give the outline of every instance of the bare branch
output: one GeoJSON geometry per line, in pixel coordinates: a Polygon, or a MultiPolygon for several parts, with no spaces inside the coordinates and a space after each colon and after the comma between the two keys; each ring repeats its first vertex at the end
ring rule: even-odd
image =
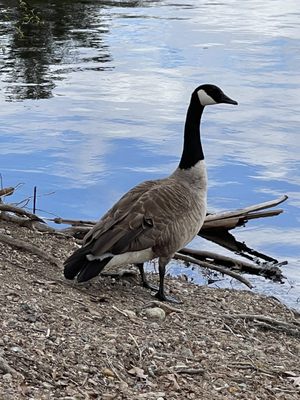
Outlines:
{"type": "Polygon", "coordinates": [[[32,220],[41,222],[45,222],[41,218],[27,211],[22,208],[17,207],[9,204],[0,204],[0,211],[8,212],[12,212],[18,215],[25,216],[32,220]]]}

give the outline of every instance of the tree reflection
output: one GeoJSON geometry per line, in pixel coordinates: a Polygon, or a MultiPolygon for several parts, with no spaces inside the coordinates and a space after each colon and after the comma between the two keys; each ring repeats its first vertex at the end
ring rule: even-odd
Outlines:
{"type": "Polygon", "coordinates": [[[1,29],[0,33],[5,42],[2,46],[4,64],[1,69],[6,84],[5,91],[6,100],[41,99],[52,97],[52,92],[57,80],[61,80],[67,72],[83,69],[103,70],[113,68],[111,64],[112,58],[108,46],[103,38],[103,34],[109,31],[109,22],[102,11],[109,6],[136,7],[141,5],[142,1],[127,1],[123,2],[105,1],[63,1],[59,0],[45,1],[40,0],[31,2],[15,1],[13,6],[11,1],[2,1],[0,6],[2,10],[0,18],[1,29]],[[86,51],[84,56],[78,50],[82,47],[93,51],[86,51]]]}

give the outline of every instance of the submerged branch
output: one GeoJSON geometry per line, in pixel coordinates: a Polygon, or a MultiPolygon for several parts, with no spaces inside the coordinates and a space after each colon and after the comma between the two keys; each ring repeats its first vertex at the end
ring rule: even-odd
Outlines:
{"type": "MultiPolygon", "coordinates": [[[[243,273],[245,273],[263,276],[272,280],[282,282],[283,278],[282,272],[279,267],[279,263],[264,263],[259,265],[255,264],[239,259],[234,258],[211,252],[191,249],[189,248],[184,248],[179,251],[180,255],[181,254],[190,256],[200,261],[204,261],[215,264],[220,265],[226,268],[243,273]]],[[[280,263],[280,266],[285,264],[280,263]]]]}
{"type": "Polygon", "coordinates": [[[251,289],[253,288],[253,285],[245,278],[242,275],[232,271],[232,270],[215,265],[211,263],[204,261],[197,260],[196,258],[186,255],[179,253],[174,254],[174,259],[181,260],[186,262],[195,264],[208,269],[214,270],[221,273],[232,277],[238,280],[247,286],[251,289]]]}

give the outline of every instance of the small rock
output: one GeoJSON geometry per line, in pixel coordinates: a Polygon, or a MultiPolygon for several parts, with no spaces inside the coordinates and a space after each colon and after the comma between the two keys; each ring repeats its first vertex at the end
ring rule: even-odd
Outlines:
{"type": "Polygon", "coordinates": [[[7,373],[2,376],[3,381],[7,382],[7,383],[12,381],[12,375],[9,373],[7,373]]]}
{"type": "Polygon", "coordinates": [[[298,353],[300,356],[300,344],[295,344],[294,348],[295,346],[295,352],[298,356],[298,353]]]}
{"type": "Polygon", "coordinates": [[[119,385],[119,390],[123,393],[128,391],[128,387],[129,387],[127,383],[125,381],[121,381],[119,385]]]}
{"type": "Polygon", "coordinates": [[[26,303],[21,303],[20,306],[20,308],[24,311],[28,313],[32,312],[31,306],[26,303]]]}
{"type": "Polygon", "coordinates": [[[42,386],[47,389],[49,389],[49,390],[53,388],[53,385],[49,384],[51,383],[46,382],[42,382],[42,386]]]}
{"type": "Polygon", "coordinates": [[[79,368],[77,369],[84,372],[88,372],[89,370],[89,366],[83,364],[79,364],[77,368],[79,368]]]}
{"type": "Polygon", "coordinates": [[[10,340],[9,336],[5,335],[3,335],[2,338],[3,342],[6,343],[10,342],[10,340]]]}
{"type": "Polygon", "coordinates": [[[161,321],[162,321],[166,318],[166,314],[164,310],[158,307],[153,307],[155,308],[149,308],[144,311],[145,316],[150,319],[155,319],[161,321]]]}
{"type": "Polygon", "coordinates": [[[157,322],[153,322],[149,324],[150,327],[155,330],[159,328],[159,324],[157,322]]]}
{"type": "Polygon", "coordinates": [[[135,318],[137,317],[135,312],[131,310],[126,310],[126,309],[122,311],[130,318],[135,318]]]}
{"type": "Polygon", "coordinates": [[[146,392],[148,393],[143,393],[139,394],[137,398],[139,399],[156,400],[162,399],[164,400],[165,394],[164,392],[146,392]]]}
{"type": "Polygon", "coordinates": [[[21,348],[17,346],[14,346],[10,348],[10,350],[16,353],[21,352],[22,352],[22,348],[21,348]]]}
{"type": "Polygon", "coordinates": [[[27,322],[34,323],[37,321],[37,316],[33,314],[29,314],[25,319],[27,322]]]}
{"type": "Polygon", "coordinates": [[[184,347],[182,348],[182,352],[181,352],[184,357],[192,358],[193,357],[193,353],[192,353],[191,349],[184,347]]]}

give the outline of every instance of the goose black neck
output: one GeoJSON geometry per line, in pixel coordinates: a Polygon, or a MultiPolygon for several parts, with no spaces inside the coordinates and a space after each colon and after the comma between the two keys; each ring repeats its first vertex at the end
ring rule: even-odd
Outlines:
{"type": "Polygon", "coordinates": [[[188,169],[192,167],[199,161],[204,159],[204,156],[201,142],[200,133],[200,123],[202,115],[204,108],[200,103],[198,99],[192,96],[190,104],[187,113],[184,131],[184,143],[182,156],[179,165],[179,169],[188,169]]]}

